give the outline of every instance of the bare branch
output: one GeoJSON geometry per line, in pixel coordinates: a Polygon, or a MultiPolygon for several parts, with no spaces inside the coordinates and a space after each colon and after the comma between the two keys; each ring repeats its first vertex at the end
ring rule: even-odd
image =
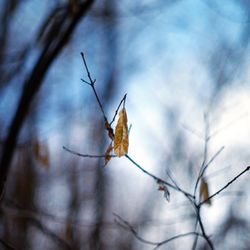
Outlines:
{"type": "Polygon", "coordinates": [[[162,179],[149,172],[146,170],[136,162],[127,154],[124,156],[131,162],[139,169],[144,173],[154,179],[158,184],[160,183],[164,184],[169,187],[184,194],[186,196],[192,199],[194,199],[194,196],[178,187],[177,187],[162,179]]]}
{"type": "Polygon", "coordinates": [[[86,62],[85,57],[83,52],[81,52],[81,54],[84,64],[87,74],[88,77],[90,82],[84,81],[86,80],[80,79],[85,83],[86,83],[91,86],[91,87],[93,91],[99,106],[101,111],[103,115],[104,121],[106,123],[108,123],[108,120],[105,114],[104,109],[99,97],[95,88],[95,85],[94,85],[96,81],[96,79],[93,80],[90,73],[86,62]]]}
{"type": "Polygon", "coordinates": [[[165,244],[169,243],[169,242],[174,240],[177,239],[188,236],[195,235],[202,237],[204,236],[196,232],[190,232],[182,234],[179,234],[168,239],[163,241],[157,242],[149,241],[140,236],[137,231],[136,231],[132,225],[131,225],[125,220],[120,216],[114,213],[115,217],[119,220],[116,220],[116,221],[120,226],[129,231],[135,236],[135,238],[144,243],[149,245],[153,245],[155,246],[154,250],[157,249],[165,244]]]}
{"type": "Polygon", "coordinates": [[[116,117],[118,113],[118,111],[120,107],[122,104],[123,102],[125,106],[125,103],[127,94],[126,93],[120,102],[115,112],[115,114],[112,120],[109,125],[111,126],[113,122],[114,122],[116,117]]]}
{"type": "MultiPolygon", "coordinates": [[[[104,158],[107,156],[103,155],[97,155],[83,154],[79,153],[68,148],[64,146],[63,145],[63,149],[72,154],[76,155],[80,157],[89,158],[104,158]]],[[[110,155],[110,157],[113,157],[114,158],[118,156],[114,155],[110,155]]]]}
{"type": "Polygon", "coordinates": [[[226,147],[222,146],[214,155],[201,169],[199,173],[198,177],[195,184],[195,190],[194,192],[196,193],[198,185],[206,170],[209,166],[219,155],[224,149],[226,147]]]}
{"type": "Polygon", "coordinates": [[[234,182],[242,175],[248,171],[250,170],[250,166],[247,167],[247,168],[235,177],[224,186],[212,195],[205,200],[201,202],[200,202],[199,206],[202,206],[204,203],[213,198],[223,191],[224,190],[230,185],[234,182]]]}

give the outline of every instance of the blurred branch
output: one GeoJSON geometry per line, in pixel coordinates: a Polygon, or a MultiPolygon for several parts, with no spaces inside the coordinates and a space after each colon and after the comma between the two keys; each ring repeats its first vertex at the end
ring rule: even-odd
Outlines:
{"type": "MultiPolygon", "coordinates": [[[[44,46],[40,55],[29,77],[25,80],[23,91],[14,116],[11,122],[6,140],[5,141],[0,161],[0,195],[2,196],[4,188],[5,183],[8,175],[10,165],[21,129],[25,120],[28,115],[29,108],[30,108],[33,100],[40,88],[49,68],[54,61],[58,56],[62,50],[69,40],[77,25],[81,19],[87,12],[92,5],[95,0],[89,0],[78,4],[77,12],[73,13],[66,8],[62,19],[60,23],[60,35],[54,35],[50,37],[47,42],[44,46]]],[[[58,26],[58,23],[54,24],[58,26]]]]}
{"type": "Polygon", "coordinates": [[[28,220],[31,224],[39,229],[46,235],[50,238],[58,245],[63,249],[72,250],[71,246],[65,240],[61,238],[55,233],[46,227],[42,222],[37,219],[33,217],[29,217],[28,220]]]}
{"type": "Polygon", "coordinates": [[[177,239],[188,236],[195,235],[202,237],[204,236],[200,234],[195,232],[190,232],[182,234],[179,234],[168,239],[163,241],[157,242],[149,241],[140,236],[133,226],[131,225],[119,215],[114,213],[115,218],[116,216],[116,221],[120,226],[126,230],[130,231],[135,237],[135,238],[144,243],[149,245],[153,245],[155,246],[154,250],[157,249],[165,244],[169,243],[169,242],[174,240],[177,239]]]}
{"type": "Polygon", "coordinates": [[[4,199],[1,205],[1,209],[5,215],[12,211],[11,215],[13,215],[13,211],[15,216],[19,216],[26,219],[29,223],[36,227],[40,230],[53,241],[63,249],[71,249],[71,247],[68,242],[67,242],[62,238],[60,237],[41,222],[41,221],[38,217],[38,215],[42,215],[45,216],[45,215],[51,219],[54,218],[52,215],[44,214],[46,213],[41,212],[41,214],[38,214],[33,211],[24,209],[19,205],[15,202],[11,200],[8,200],[4,199]]]}
{"type": "Polygon", "coordinates": [[[210,139],[209,134],[209,127],[208,118],[208,114],[204,114],[205,129],[204,142],[204,146],[203,159],[199,172],[198,176],[196,180],[194,191],[194,195],[195,197],[198,186],[200,180],[202,176],[201,174],[205,166],[207,160],[208,148],[208,143],[210,139]]]}
{"type": "Polygon", "coordinates": [[[16,250],[11,244],[6,241],[2,239],[0,239],[0,244],[1,244],[7,249],[12,250],[16,250]]]}

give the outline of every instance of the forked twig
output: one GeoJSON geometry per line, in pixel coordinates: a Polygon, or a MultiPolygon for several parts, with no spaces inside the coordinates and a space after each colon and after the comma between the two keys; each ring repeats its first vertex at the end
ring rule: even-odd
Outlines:
{"type": "Polygon", "coordinates": [[[224,190],[230,185],[234,182],[241,176],[246,172],[250,170],[250,166],[248,166],[248,167],[236,176],[224,186],[220,189],[210,196],[205,200],[201,202],[200,202],[199,206],[203,205],[205,203],[209,200],[213,198],[223,191],[224,190]]]}
{"type": "Polygon", "coordinates": [[[155,250],[164,245],[165,244],[169,243],[169,242],[180,238],[189,236],[194,235],[198,236],[203,237],[203,235],[196,232],[190,232],[176,235],[165,240],[157,242],[150,241],[145,239],[138,234],[138,233],[132,225],[117,214],[114,213],[115,218],[116,216],[116,221],[120,226],[129,231],[135,236],[135,238],[142,242],[146,244],[155,246],[154,249],[155,250]]]}
{"type": "MultiPolygon", "coordinates": [[[[127,154],[125,156],[132,164],[145,174],[152,178],[159,185],[164,185],[171,188],[176,191],[182,193],[189,200],[193,207],[195,211],[196,215],[196,225],[199,225],[199,229],[198,227],[195,228],[196,232],[190,232],[174,236],[166,240],[159,242],[155,242],[149,241],[141,237],[135,229],[126,221],[116,214],[115,215],[118,220],[117,222],[123,227],[128,230],[132,232],[135,237],[142,242],[147,244],[154,245],[156,249],[165,244],[171,241],[182,237],[191,236],[191,235],[195,236],[195,241],[193,245],[193,249],[195,249],[198,237],[204,238],[211,249],[213,250],[214,248],[213,244],[209,237],[206,233],[201,217],[200,211],[202,206],[208,201],[216,196],[224,190],[235,181],[242,175],[250,169],[250,165],[243,171],[235,177],[224,186],[212,195],[206,199],[202,201],[197,197],[197,189],[199,184],[207,169],[210,165],[223,150],[224,146],[219,149],[213,156],[209,161],[207,161],[208,149],[208,143],[213,135],[209,135],[209,125],[207,119],[207,113],[204,116],[206,128],[205,129],[203,160],[201,165],[200,170],[195,183],[194,191],[193,195],[186,191],[181,188],[171,176],[168,172],[168,175],[173,184],[170,183],[158,177],[145,169],[127,154]],[[201,233],[198,231],[201,230],[201,233]]],[[[89,82],[83,79],[81,79],[84,83],[88,84],[92,89],[103,116],[106,128],[110,133],[110,129],[113,136],[113,131],[111,126],[115,120],[121,105],[125,106],[125,103],[127,94],[124,95],[118,106],[116,110],[113,118],[109,124],[102,104],[96,90],[95,85],[96,80],[93,80],[90,73],[83,52],[81,54],[87,74],[89,82]]],[[[81,157],[94,158],[105,158],[106,154],[98,155],[82,154],[67,148],[68,147],[63,147],[63,149],[73,154],[81,157]]],[[[116,155],[111,155],[111,157],[116,157],[116,155]]]]}
{"type": "Polygon", "coordinates": [[[81,54],[84,64],[87,74],[88,77],[90,82],[88,82],[83,79],[81,79],[82,81],[90,86],[91,86],[91,87],[93,91],[99,106],[103,115],[104,120],[105,124],[106,122],[108,123],[107,117],[106,117],[103,106],[98,95],[96,91],[95,86],[96,79],[93,80],[90,73],[86,62],[85,57],[83,52],[81,52],[81,54]]]}

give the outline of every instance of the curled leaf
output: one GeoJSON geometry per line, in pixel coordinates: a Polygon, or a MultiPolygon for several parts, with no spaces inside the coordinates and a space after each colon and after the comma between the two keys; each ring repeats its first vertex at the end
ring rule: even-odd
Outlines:
{"type": "Polygon", "coordinates": [[[169,203],[170,199],[170,193],[167,187],[164,183],[159,183],[158,191],[159,189],[159,191],[163,191],[164,192],[164,196],[169,203]]]}
{"type": "Polygon", "coordinates": [[[118,122],[115,129],[114,146],[114,150],[115,154],[119,157],[123,156],[128,153],[128,149],[129,143],[128,135],[127,116],[125,108],[123,108],[120,112],[118,122]]]}
{"type": "Polygon", "coordinates": [[[201,180],[200,189],[200,196],[203,202],[204,200],[206,204],[211,205],[211,200],[206,200],[208,199],[210,195],[209,194],[209,189],[208,184],[205,179],[206,178],[202,178],[201,180]]]}
{"type": "Polygon", "coordinates": [[[104,165],[105,167],[110,160],[111,158],[111,153],[113,149],[113,147],[112,142],[111,142],[105,153],[105,163],[104,165]]]}
{"type": "Polygon", "coordinates": [[[108,132],[108,135],[111,140],[114,140],[114,133],[112,128],[108,122],[106,120],[105,125],[105,127],[108,132]]]}

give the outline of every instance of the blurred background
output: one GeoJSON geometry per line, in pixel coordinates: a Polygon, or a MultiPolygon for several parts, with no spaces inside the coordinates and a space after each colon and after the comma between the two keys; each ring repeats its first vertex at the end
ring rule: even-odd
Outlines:
{"type": "MultiPolygon", "coordinates": [[[[161,241],[179,234],[195,230],[195,216],[193,208],[183,195],[170,190],[170,202],[166,201],[154,180],[141,172],[124,157],[112,159],[104,169],[104,159],[82,158],[65,151],[63,145],[82,154],[103,154],[110,143],[103,122],[103,118],[91,88],[79,80],[88,78],[79,52],[84,51],[92,77],[97,79],[96,88],[110,121],[122,97],[127,93],[126,105],[128,121],[131,125],[129,155],[147,170],[168,181],[167,171],[171,171],[173,178],[185,190],[192,193],[199,170],[205,158],[207,163],[222,146],[226,147],[210,165],[205,174],[211,195],[249,165],[250,131],[250,87],[249,80],[250,4],[248,0],[145,0],[141,1],[89,0],[21,0],[0,0],[0,154],[2,158],[9,152],[11,161],[4,196],[1,202],[0,249],[81,249],[85,250],[100,249],[108,250],[153,249],[153,247],[136,239],[132,233],[118,224],[116,214],[131,224],[142,238],[152,241],[161,241]],[[16,146],[8,149],[5,142],[8,137],[16,146]],[[207,153],[204,157],[204,145],[207,140],[207,153]]],[[[250,249],[249,231],[250,227],[249,174],[247,173],[213,200],[211,205],[202,207],[202,217],[206,231],[217,249],[250,249]]],[[[192,249],[194,237],[190,236],[173,241],[161,247],[161,249],[192,249]]],[[[196,249],[209,249],[205,241],[199,238],[196,249]]]]}

